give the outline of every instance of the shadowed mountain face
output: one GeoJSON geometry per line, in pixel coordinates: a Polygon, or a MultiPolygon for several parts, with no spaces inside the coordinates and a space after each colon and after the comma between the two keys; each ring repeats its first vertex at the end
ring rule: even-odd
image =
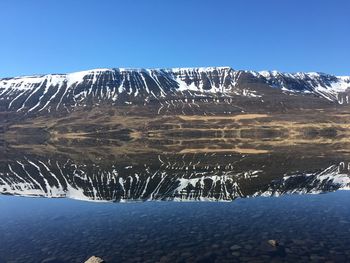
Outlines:
{"type": "Polygon", "coordinates": [[[0,194],[31,196],[60,197],[97,201],[194,200],[229,201],[239,197],[268,196],[295,193],[319,193],[349,188],[348,157],[350,152],[349,77],[339,77],[317,73],[294,73],[239,71],[226,67],[220,68],[142,69],[100,69],[61,75],[49,75],[0,79],[0,194]]]}

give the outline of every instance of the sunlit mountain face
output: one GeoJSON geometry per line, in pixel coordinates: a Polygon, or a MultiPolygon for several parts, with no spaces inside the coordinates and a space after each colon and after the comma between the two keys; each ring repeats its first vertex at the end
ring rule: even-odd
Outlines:
{"type": "Polygon", "coordinates": [[[67,74],[53,74],[37,76],[26,76],[0,79],[0,102],[1,110],[7,112],[13,111],[28,115],[33,115],[73,111],[79,108],[88,108],[104,104],[124,106],[131,105],[154,105],[154,114],[185,113],[204,113],[211,114],[225,108],[220,114],[255,110],[261,107],[271,108],[277,110],[302,107],[307,108],[314,108],[320,106],[327,107],[329,103],[344,104],[349,104],[350,76],[337,76],[321,73],[284,73],[273,71],[264,71],[260,72],[236,70],[229,67],[209,67],[205,68],[144,69],[97,69],[67,74]],[[206,110],[205,105],[211,108],[206,110]],[[252,103],[257,104],[254,108],[252,103]]]}

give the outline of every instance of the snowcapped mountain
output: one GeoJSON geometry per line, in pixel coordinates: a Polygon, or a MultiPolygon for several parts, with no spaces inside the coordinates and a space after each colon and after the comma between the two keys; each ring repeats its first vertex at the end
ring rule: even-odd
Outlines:
{"type": "Polygon", "coordinates": [[[282,73],[275,71],[262,71],[260,72],[252,72],[256,77],[261,78],[272,87],[278,88],[292,92],[296,92],[315,93],[331,101],[337,101],[341,104],[349,102],[348,94],[342,94],[350,90],[350,76],[335,76],[327,74],[314,72],[308,73],[282,73]]]}
{"type": "Polygon", "coordinates": [[[183,103],[195,106],[197,101],[208,102],[223,99],[228,104],[232,103],[232,99],[240,99],[263,102],[272,94],[276,100],[281,100],[280,96],[286,96],[290,94],[317,98],[335,103],[344,104],[349,102],[350,86],[350,77],[340,77],[319,73],[282,73],[274,71],[268,72],[261,72],[234,70],[229,67],[210,67],[206,68],[143,69],[97,69],[67,74],[55,74],[7,78],[0,79],[0,112],[16,112],[30,114],[36,114],[63,111],[69,112],[79,107],[94,106],[102,104],[119,105],[138,105],[159,104],[159,114],[168,112],[160,110],[167,107],[177,99],[183,103]]]}

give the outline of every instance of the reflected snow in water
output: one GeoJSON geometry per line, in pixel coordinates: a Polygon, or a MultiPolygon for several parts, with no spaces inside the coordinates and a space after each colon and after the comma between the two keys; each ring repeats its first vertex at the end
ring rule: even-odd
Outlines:
{"type": "Polygon", "coordinates": [[[54,152],[43,154],[29,150],[25,151],[9,151],[0,159],[0,262],[82,262],[92,255],[100,256],[108,262],[308,262],[322,262],[326,261],[343,262],[350,260],[350,211],[349,207],[350,193],[349,161],[345,155],[309,154],[302,152],[272,152],[260,154],[228,153],[206,153],[130,154],[103,158],[99,155],[95,158],[74,158],[67,150],[61,154],[54,152]],[[271,246],[268,240],[276,240],[279,246],[271,246]]]}

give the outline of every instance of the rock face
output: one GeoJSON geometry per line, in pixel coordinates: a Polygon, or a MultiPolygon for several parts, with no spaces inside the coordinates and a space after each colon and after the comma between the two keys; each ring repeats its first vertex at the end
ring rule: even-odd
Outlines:
{"type": "Polygon", "coordinates": [[[261,72],[234,70],[229,67],[211,67],[207,68],[144,69],[98,69],[66,74],[54,74],[0,79],[0,112],[16,112],[28,114],[45,114],[55,112],[69,112],[77,108],[88,107],[104,104],[125,106],[130,105],[140,105],[155,104],[159,105],[159,113],[168,113],[169,108],[178,100],[189,107],[196,107],[196,102],[206,100],[207,102],[228,99],[226,103],[232,103],[229,98],[247,99],[254,102],[267,100],[269,96],[274,96],[278,103],[285,100],[291,95],[298,95],[321,98],[321,102],[326,101],[342,104],[349,103],[350,77],[341,77],[320,73],[299,73],[261,72]]]}
{"type": "Polygon", "coordinates": [[[102,259],[98,257],[94,256],[90,257],[87,261],[84,262],[87,263],[104,263],[106,262],[102,259]]]}

